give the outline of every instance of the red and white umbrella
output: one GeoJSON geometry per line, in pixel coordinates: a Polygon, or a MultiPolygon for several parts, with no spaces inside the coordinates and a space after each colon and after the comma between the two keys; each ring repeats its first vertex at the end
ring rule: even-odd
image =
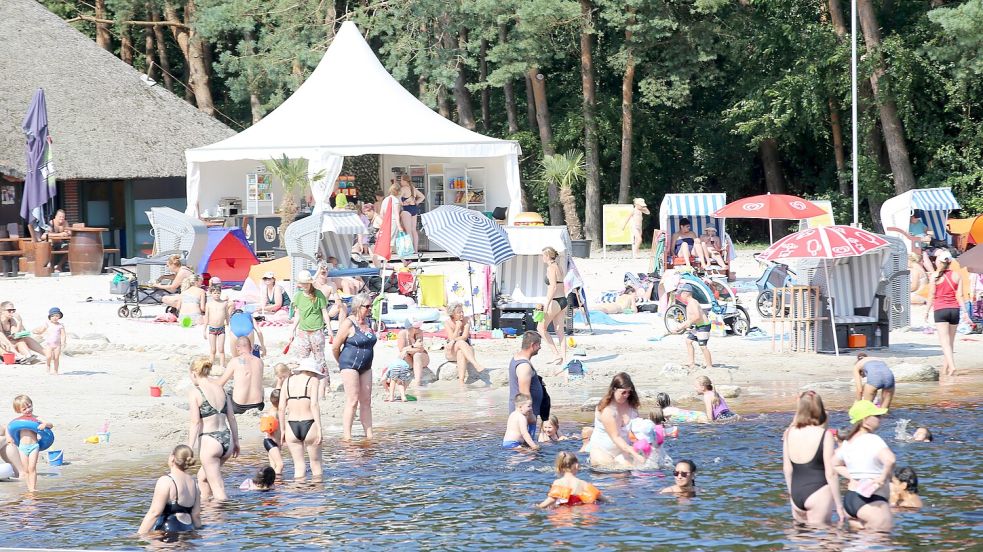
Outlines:
{"type": "Polygon", "coordinates": [[[744,218],[769,219],[769,236],[773,242],[771,220],[775,219],[788,220],[799,220],[827,214],[825,210],[805,199],[790,195],[770,194],[760,195],[743,198],[730,203],[713,213],[714,218],[744,218]]]}
{"type": "MultiPolygon", "coordinates": [[[[861,256],[889,246],[889,242],[881,236],[850,226],[838,225],[808,229],[786,236],[757,256],[761,259],[775,261],[787,259],[822,259],[828,285],[830,279],[827,259],[835,259],[861,256]]],[[[827,303],[833,334],[834,346],[837,356],[839,353],[833,305],[833,296],[828,296],[827,303]]]]}

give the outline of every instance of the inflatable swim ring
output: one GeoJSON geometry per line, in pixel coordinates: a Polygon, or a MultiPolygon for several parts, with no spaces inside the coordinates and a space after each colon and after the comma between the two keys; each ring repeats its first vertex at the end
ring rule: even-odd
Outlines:
{"type": "Polygon", "coordinates": [[[51,429],[47,428],[38,430],[39,423],[35,420],[21,418],[17,418],[10,422],[7,427],[7,433],[13,441],[15,446],[19,446],[20,434],[21,430],[28,430],[37,432],[38,436],[38,443],[41,451],[47,450],[53,443],[55,438],[51,429]]]}
{"type": "Polygon", "coordinates": [[[0,463],[0,479],[8,479],[14,477],[14,469],[12,465],[7,463],[0,463]]]}

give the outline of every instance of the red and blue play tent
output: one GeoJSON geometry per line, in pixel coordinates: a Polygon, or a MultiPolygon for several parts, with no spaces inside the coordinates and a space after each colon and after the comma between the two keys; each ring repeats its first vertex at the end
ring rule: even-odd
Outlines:
{"type": "Polygon", "coordinates": [[[208,239],[204,254],[197,267],[199,274],[208,273],[213,277],[219,277],[223,283],[242,283],[248,278],[250,267],[259,263],[242,230],[237,227],[210,227],[208,231],[208,239]]]}

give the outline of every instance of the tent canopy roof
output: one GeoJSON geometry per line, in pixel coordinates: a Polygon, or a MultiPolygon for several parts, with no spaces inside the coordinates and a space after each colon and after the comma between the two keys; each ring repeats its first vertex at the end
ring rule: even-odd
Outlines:
{"type": "Polygon", "coordinates": [[[394,154],[441,157],[495,157],[519,153],[518,143],[484,136],[466,129],[437,114],[401,86],[384,68],[352,22],[345,22],[310,77],[281,105],[253,126],[236,135],[216,143],[186,151],[188,162],[200,162],[245,159],[264,159],[285,154],[291,157],[311,157],[331,155],[394,154]]]}

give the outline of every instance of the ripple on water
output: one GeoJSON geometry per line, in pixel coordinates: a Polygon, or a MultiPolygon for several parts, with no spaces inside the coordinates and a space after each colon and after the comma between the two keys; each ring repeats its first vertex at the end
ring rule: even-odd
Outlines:
{"type": "MultiPolygon", "coordinates": [[[[672,479],[659,472],[639,475],[582,472],[612,499],[610,503],[542,512],[535,508],[553,479],[552,462],[558,450],[576,451],[580,441],[564,442],[540,452],[501,451],[499,422],[461,423],[439,428],[390,431],[372,444],[325,442],[323,482],[286,482],[270,493],[242,493],[237,488],[266,458],[253,452],[226,467],[230,502],[203,508],[205,530],[173,540],[167,547],[181,550],[209,544],[241,549],[296,546],[332,548],[405,547],[413,549],[490,550],[556,547],[711,549],[891,550],[916,547],[971,550],[983,530],[983,501],[978,485],[983,478],[983,447],[974,436],[983,419],[980,405],[943,408],[894,409],[880,431],[898,456],[898,464],[915,466],[926,506],[922,511],[898,513],[895,532],[889,536],[864,535],[841,529],[805,529],[791,525],[781,469],[781,433],[791,418],[786,414],[772,414],[721,426],[683,426],[679,439],[670,441],[667,450],[674,459],[690,458],[698,464],[699,497],[683,498],[658,494],[672,479]],[[937,440],[933,444],[903,443],[893,440],[893,420],[903,418],[931,428],[937,440]]],[[[5,499],[0,505],[0,534],[16,535],[19,546],[114,548],[140,545],[134,533],[148,506],[153,478],[164,471],[162,463],[122,472],[108,470],[100,477],[90,476],[70,487],[58,487],[58,477],[45,477],[40,483],[49,489],[32,498],[5,499]]],[[[831,414],[831,428],[847,425],[843,413],[831,414]]]]}

